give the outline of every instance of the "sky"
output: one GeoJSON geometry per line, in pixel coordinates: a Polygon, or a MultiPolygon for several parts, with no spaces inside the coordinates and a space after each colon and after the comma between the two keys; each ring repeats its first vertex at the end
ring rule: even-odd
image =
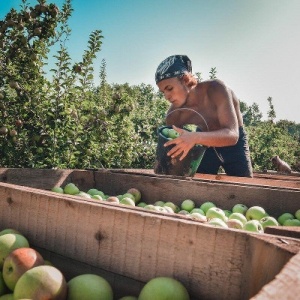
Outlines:
{"type": "MultiPolygon", "coordinates": [[[[157,91],[154,78],[155,71],[160,62],[168,56],[175,54],[185,54],[191,59],[194,73],[201,72],[203,79],[209,79],[210,68],[216,68],[218,77],[233,90],[239,99],[249,106],[256,102],[265,119],[270,108],[267,99],[271,96],[276,114],[276,121],[283,119],[300,123],[299,103],[300,99],[300,33],[300,0],[150,0],[72,0],[73,13],[68,23],[72,31],[71,36],[66,45],[73,62],[80,61],[91,32],[101,29],[103,37],[101,49],[94,64],[95,74],[97,83],[102,59],[106,61],[107,82],[112,83],[138,85],[143,83],[153,85],[157,91]]],[[[4,18],[11,8],[19,9],[22,0],[0,0],[0,19],[4,18]]],[[[46,3],[54,3],[60,8],[64,0],[53,0],[46,3]]],[[[38,4],[36,0],[29,0],[32,5],[38,4]]]]}

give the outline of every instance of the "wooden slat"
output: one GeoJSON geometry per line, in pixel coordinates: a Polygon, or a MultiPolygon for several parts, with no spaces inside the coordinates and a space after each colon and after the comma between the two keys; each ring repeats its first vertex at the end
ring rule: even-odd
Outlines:
{"type": "MultiPolygon", "coordinates": [[[[189,290],[192,299],[230,299],[234,300],[247,299],[259,292],[262,287],[271,281],[292,257],[300,251],[300,240],[285,238],[289,243],[282,243],[277,236],[252,234],[236,230],[217,228],[191,220],[175,218],[171,215],[154,213],[139,209],[71,196],[58,194],[47,191],[4,183],[0,183],[0,228],[16,228],[24,234],[32,245],[67,258],[99,269],[110,274],[117,274],[143,284],[155,276],[171,276],[180,280],[189,290]],[[251,274],[261,274],[258,279],[251,274]]],[[[300,293],[300,286],[294,288],[295,293],[300,293]]]]}
{"type": "Polygon", "coordinates": [[[255,172],[253,178],[244,177],[230,176],[223,174],[212,175],[210,174],[204,174],[196,173],[194,177],[190,177],[186,178],[182,177],[165,175],[158,174],[154,174],[154,171],[151,169],[117,169],[111,171],[118,172],[124,172],[138,174],[151,175],[164,178],[172,178],[185,180],[186,179],[196,181],[200,180],[205,182],[214,181],[228,183],[232,183],[245,185],[262,186],[278,187],[283,188],[296,189],[300,189],[300,175],[296,174],[287,175],[283,175],[276,173],[261,173],[255,172]]]}

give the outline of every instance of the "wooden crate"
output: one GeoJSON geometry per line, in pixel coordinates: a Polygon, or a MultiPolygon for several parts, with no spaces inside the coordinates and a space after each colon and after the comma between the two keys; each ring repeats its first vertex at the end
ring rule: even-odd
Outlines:
{"type": "Polygon", "coordinates": [[[130,186],[141,189],[145,202],[154,202],[160,199],[171,200],[178,203],[184,198],[193,198],[200,203],[203,199],[213,201],[218,205],[231,205],[242,201],[246,204],[261,205],[275,214],[284,208],[294,209],[299,206],[300,190],[279,187],[251,185],[213,180],[184,179],[172,178],[150,174],[142,174],[138,171],[106,170],[89,171],[79,170],[52,170],[0,169],[0,228],[17,228],[29,239],[30,244],[36,248],[66,274],[68,279],[78,274],[94,272],[103,276],[112,284],[117,297],[130,293],[138,294],[145,282],[156,276],[171,276],[177,278],[187,287],[192,299],[281,299],[291,299],[300,293],[300,239],[272,234],[253,234],[237,230],[217,228],[178,216],[149,211],[136,207],[126,207],[115,204],[73,196],[56,194],[49,191],[52,186],[75,182],[83,191],[95,186],[108,194],[123,194],[130,186]]]}

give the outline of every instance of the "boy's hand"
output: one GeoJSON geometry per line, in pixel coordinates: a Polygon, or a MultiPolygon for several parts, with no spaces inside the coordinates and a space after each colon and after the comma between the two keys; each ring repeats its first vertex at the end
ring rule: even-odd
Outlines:
{"type": "Polygon", "coordinates": [[[179,133],[179,137],[176,138],[165,143],[164,146],[166,147],[171,145],[175,145],[167,154],[167,155],[172,157],[173,158],[180,156],[179,161],[183,160],[186,156],[190,150],[195,144],[195,136],[196,132],[190,132],[186,130],[179,128],[174,125],[172,127],[179,133]]]}

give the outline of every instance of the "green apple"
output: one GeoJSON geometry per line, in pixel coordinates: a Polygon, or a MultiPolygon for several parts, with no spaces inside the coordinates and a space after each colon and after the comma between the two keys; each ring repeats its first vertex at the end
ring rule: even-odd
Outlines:
{"type": "Polygon", "coordinates": [[[52,266],[46,265],[40,265],[42,266],[37,266],[25,272],[18,280],[14,290],[14,299],[54,299],[61,300],[66,299],[67,295],[67,284],[65,279],[61,271],[56,268],[52,266]]]}
{"type": "Polygon", "coordinates": [[[147,282],[142,289],[138,297],[139,300],[189,300],[190,298],[187,290],[183,284],[179,281],[171,277],[155,277],[147,282]]]}
{"type": "Polygon", "coordinates": [[[143,208],[147,210],[155,210],[155,206],[151,204],[148,204],[143,207],[143,208]]]}
{"type": "Polygon", "coordinates": [[[121,199],[119,200],[122,200],[124,198],[129,198],[133,200],[135,203],[135,198],[133,194],[126,192],[126,193],[121,195],[121,199]]]}
{"type": "MultiPolygon", "coordinates": [[[[5,295],[7,293],[9,293],[9,290],[5,283],[2,272],[0,270],[0,296],[5,295]]],[[[0,298],[1,300],[1,296],[0,298]]]]}
{"type": "Polygon", "coordinates": [[[54,266],[52,262],[48,260],[44,260],[44,263],[45,265],[54,266]]]}
{"type": "Polygon", "coordinates": [[[40,253],[35,250],[35,249],[27,247],[28,248],[19,248],[13,251],[5,258],[3,266],[3,278],[7,287],[12,291],[13,291],[18,280],[26,271],[32,268],[40,265],[44,265],[44,260],[40,253]]]}
{"type": "Polygon", "coordinates": [[[229,210],[226,209],[222,211],[224,211],[226,217],[228,217],[233,213],[231,212],[233,211],[229,210]]]}
{"type": "Polygon", "coordinates": [[[180,210],[178,213],[178,214],[183,215],[189,215],[190,213],[188,211],[184,210],[180,210]]]}
{"type": "Polygon", "coordinates": [[[205,214],[203,210],[199,208],[196,208],[192,209],[190,213],[199,213],[205,216],[205,214]]]}
{"type": "Polygon", "coordinates": [[[12,233],[19,234],[23,235],[20,233],[21,232],[17,230],[12,228],[5,228],[7,229],[2,229],[4,230],[0,231],[0,236],[5,235],[3,234],[12,233]]]}
{"type": "Polygon", "coordinates": [[[80,191],[78,187],[73,183],[68,183],[64,188],[64,192],[65,194],[74,195],[78,194],[80,191]]]}
{"type": "Polygon", "coordinates": [[[174,129],[173,128],[169,129],[169,130],[168,134],[169,138],[174,139],[178,137],[179,137],[179,133],[174,129]]]}
{"type": "Polygon", "coordinates": [[[169,128],[165,127],[166,128],[163,128],[161,132],[164,137],[168,138],[169,136],[169,128]]]}
{"type": "Polygon", "coordinates": [[[135,206],[135,203],[133,199],[128,197],[125,197],[120,200],[120,204],[131,206],[135,206]]]}
{"type": "Polygon", "coordinates": [[[0,267],[2,270],[5,258],[9,255],[9,253],[16,249],[25,247],[29,247],[29,243],[28,241],[23,235],[19,234],[12,233],[8,233],[1,236],[0,237],[0,267]]]}
{"type": "MultiPolygon", "coordinates": [[[[0,300],[14,300],[14,298],[13,293],[9,293],[11,294],[2,294],[4,295],[0,297],[0,300]]],[[[29,300],[27,299],[22,299],[25,300],[29,300]]]]}
{"type": "Polygon", "coordinates": [[[54,186],[51,190],[53,192],[54,192],[62,194],[64,193],[64,189],[62,187],[58,186],[54,186]]]}
{"type": "Polygon", "coordinates": [[[241,213],[232,213],[229,217],[229,219],[235,219],[240,220],[244,225],[247,221],[247,220],[246,216],[241,213]]]}
{"type": "Polygon", "coordinates": [[[81,191],[77,194],[75,195],[81,197],[83,198],[90,199],[92,198],[90,194],[89,194],[85,192],[81,191]]]}
{"type": "Polygon", "coordinates": [[[173,202],[169,201],[167,201],[164,205],[164,206],[168,206],[171,207],[174,212],[177,212],[177,207],[173,202]]]}
{"type": "Polygon", "coordinates": [[[225,212],[221,209],[217,207],[211,207],[211,209],[210,207],[206,213],[206,216],[208,220],[215,218],[218,218],[222,220],[223,221],[225,221],[225,212]]]}
{"type": "Polygon", "coordinates": [[[160,200],[158,202],[157,200],[154,204],[154,205],[159,206],[164,206],[165,202],[160,200]]]}
{"type": "Polygon", "coordinates": [[[258,221],[262,219],[262,218],[266,216],[266,214],[265,209],[259,206],[253,206],[249,208],[248,209],[246,212],[246,216],[247,220],[258,220],[258,221]]]}
{"type": "MultiPolygon", "coordinates": [[[[8,293],[10,294],[4,294],[4,295],[0,297],[0,300],[15,300],[13,293],[8,293]]],[[[32,300],[30,299],[19,299],[22,300],[32,300]]]]}
{"type": "Polygon", "coordinates": [[[171,207],[167,206],[163,206],[164,210],[168,213],[174,213],[173,209],[171,207]]]}
{"type": "Polygon", "coordinates": [[[67,300],[81,300],[85,299],[94,300],[113,300],[113,291],[111,286],[108,281],[104,278],[98,275],[94,274],[82,274],[84,275],[79,275],[75,277],[68,281],[67,286],[68,284],[68,291],[67,300]]]}
{"type": "Polygon", "coordinates": [[[97,194],[93,195],[92,194],[91,198],[97,200],[102,200],[103,201],[104,200],[102,196],[97,194]]]}
{"type": "Polygon", "coordinates": [[[243,229],[243,222],[237,219],[228,219],[226,222],[227,226],[230,228],[239,229],[243,229]]]}
{"type": "Polygon", "coordinates": [[[104,197],[104,193],[101,191],[95,188],[92,188],[90,189],[86,192],[92,196],[97,195],[101,195],[99,196],[104,197]]]}
{"type": "Polygon", "coordinates": [[[283,225],[285,221],[289,219],[293,219],[295,218],[293,214],[289,213],[284,213],[280,215],[277,220],[279,221],[277,222],[281,225],[283,225]]]}
{"type": "Polygon", "coordinates": [[[208,224],[216,227],[227,228],[229,227],[227,225],[222,219],[218,218],[212,218],[214,219],[210,219],[208,222],[208,224]]]}
{"type": "Polygon", "coordinates": [[[213,202],[207,201],[203,203],[202,203],[200,207],[200,209],[202,209],[206,215],[206,211],[207,212],[209,208],[213,207],[217,207],[216,206],[213,202]]]}
{"type": "Polygon", "coordinates": [[[264,231],[266,227],[271,226],[278,226],[279,224],[275,217],[269,216],[265,216],[267,217],[264,217],[260,220],[261,226],[262,224],[264,231]]]}
{"type": "Polygon", "coordinates": [[[183,209],[189,212],[195,208],[195,202],[193,200],[189,199],[185,199],[181,204],[181,209],[183,209]]]}
{"type": "Polygon", "coordinates": [[[252,232],[261,233],[263,233],[264,232],[263,227],[259,221],[254,219],[250,220],[249,220],[244,224],[243,229],[244,230],[252,232]]]}
{"type": "Polygon", "coordinates": [[[300,220],[296,219],[288,219],[284,221],[283,226],[300,226],[300,220]]]}
{"type": "Polygon", "coordinates": [[[142,208],[146,206],[148,204],[144,202],[140,202],[136,205],[139,207],[143,207],[142,208]]]}
{"type": "Polygon", "coordinates": [[[155,205],[154,204],[153,210],[156,211],[161,212],[165,212],[164,207],[159,206],[155,205]]]}
{"type": "Polygon", "coordinates": [[[136,203],[140,202],[142,195],[141,196],[141,191],[139,189],[135,188],[131,188],[127,190],[127,193],[132,194],[134,197],[135,203],[136,203]]]}
{"type": "Polygon", "coordinates": [[[295,213],[295,217],[299,220],[300,220],[300,209],[298,209],[295,213]]]}
{"type": "Polygon", "coordinates": [[[196,220],[202,222],[207,222],[207,217],[200,213],[194,212],[189,214],[191,218],[191,219],[196,220]]]}
{"type": "Polygon", "coordinates": [[[240,204],[235,204],[232,209],[232,212],[241,213],[245,215],[248,209],[248,207],[246,205],[242,204],[238,203],[240,204]]]}

